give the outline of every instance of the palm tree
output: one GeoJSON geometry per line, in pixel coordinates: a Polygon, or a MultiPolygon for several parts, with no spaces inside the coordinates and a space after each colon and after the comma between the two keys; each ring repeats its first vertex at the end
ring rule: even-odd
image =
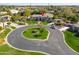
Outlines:
{"type": "Polygon", "coordinates": [[[27,18],[31,15],[30,8],[27,8],[25,14],[27,17],[27,18]]]}
{"type": "Polygon", "coordinates": [[[37,25],[39,28],[43,28],[43,26],[44,26],[42,22],[41,21],[37,23],[37,25]]]}

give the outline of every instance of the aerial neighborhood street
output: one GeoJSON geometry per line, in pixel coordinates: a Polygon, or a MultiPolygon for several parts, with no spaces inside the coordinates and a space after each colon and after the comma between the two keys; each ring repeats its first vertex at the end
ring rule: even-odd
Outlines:
{"type": "Polygon", "coordinates": [[[78,55],[79,53],[79,7],[77,6],[51,6],[53,5],[47,6],[19,6],[11,5],[5,6],[7,5],[1,5],[0,8],[0,55],[78,55]]]}

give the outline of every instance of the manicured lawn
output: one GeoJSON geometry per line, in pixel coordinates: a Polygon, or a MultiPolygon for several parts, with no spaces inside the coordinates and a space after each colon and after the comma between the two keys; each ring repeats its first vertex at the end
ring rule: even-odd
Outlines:
{"type": "Polygon", "coordinates": [[[21,25],[25,25],[25,23],[23,22],[18,21],[17,23],[16,21],[16,24],[21,25]]]}
{"type": "Polygon", "coordinates": [[[41,22],[45,25],[47,25],[49,23],[47,22],[41,22]]]}
{"type": "MultiPolygon", "coordinates": [[[[28,23],[30,25],[37,24],[39,22],[36,21],[30,20],[25,22],[28,23]]],[[[47,25],[49,23],[47,22],[42,22],[43,25],[47,25]]]]}
{"type": "Polygon", "coordinates": [[[67,31],[63,33],[65,34],[65,40],[70,47],[76,51],[79,52],[79,37],[75,36],[75,33],[73,32],[67,31]]]}
{"type": "Polygon", "coordinates": [[[32,52],[22,51],[17,50],[10,47],[6,44],[1,46],[0,47],[0,55],[44,55],[46,54],[36,52],[32,52]]]}
{"type": "Polygon", "coordinates": [[[37,39],[38,41],[38,39],[42,40],[47,39],[48,33],[48,31],[46,29],[42,28],[30,28],[26,29],[23,33],[24,37],[26,38],[33,39],[37,39]]]}
{"type": "Polygon", "coordinates": [[[29,25],[34,24],[36,24],[38,22],[31,20],[25,22],[29,24],[29,25]]]}

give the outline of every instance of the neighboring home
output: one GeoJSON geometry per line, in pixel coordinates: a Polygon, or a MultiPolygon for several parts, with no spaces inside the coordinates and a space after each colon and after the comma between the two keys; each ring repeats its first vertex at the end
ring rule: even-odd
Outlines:
{"type": "Polygon", "coordinates": [[[0,11],[0,15],[7,14],[7,12],[5,11],[0,11]]]}
{"type": "Polygon", "coordinates": [[[71,28],[68,30],[75,32],[79,32],[79,23],[75,24],[73,24],[69,26],[71,28]]]}
{"type": "Polygon", "coordinates": [[[33,14],[32,17],[44,17],[41,15],[37,14],[33,14]]]}
{"type": "Polygon", "coordinates": [[[60,21],[62,21],[62,19],[55,19],[54,18],[55,22],[60,21]]]}
{"type": "Polygon", "coordinates": [[[75,31],[79,32],[79,23],[75,24],[73,24],[74,30],[75,31]]]}
{"type": "Polygon", "coordinates": [[[9,11],[13,14],[16,14],[20,11],[13,9],[9,11]]]}
{"type": "Polygon", "coordinates": [[[3,16],[1,16],[1,18],[0,16],[1,20],[6,21],[10,21],[11,20],[11,16],[7,15],[3,16]]]}
{"type": "Polygon", "coordinates": [[[53,18],[53,14],[49,13],[46,13],[42,16],[47,17],[53,18]]]}
{"type": "Polygon", "coordinates": [[[52,18],[52,16],[48,17],[48,14],[43,15],[37,14],[35,14],[31,16],[33,18],[37,21],[44,21],[49,22],[49,23],[53,21],[52,18]]]}
{"type": "Polygon", "coordinates": [[[79,9],[76,9],[75,12],[78,13],[79,13],[79,9]]]}
{"type": "Polygon", "coordinates": [[[66,26],[62,27],[59,29],[58,30],[62,31],[66,31],[66,30],[70,28],[68,27],[64,27],[66,26]]]}
{"type": "Polygon", "coordinates": [[[52,18],[53,16],[53,14],[48,13],[44,13],[44,15],[40,14],[33,14],[32,17],[47,17],[52,18]]]}
{"type": "Polygon", "coordinates": [[[66,26],[57,26],[53,24],[50,26],[50,28],[55,29],[62,31],[65,31],[70,28],[66,26]]]}
{"type": "Polygon", "coordinates": [[[53,11],[47,11],[47,13],[49,13],[53,14],[55,12],[53,11]]]}

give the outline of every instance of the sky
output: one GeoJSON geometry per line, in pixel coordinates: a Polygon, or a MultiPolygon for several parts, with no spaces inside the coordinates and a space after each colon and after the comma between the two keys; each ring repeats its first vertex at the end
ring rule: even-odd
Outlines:
{"type": "Polygon", "coordinates": [[[49,5],[79,5],[79,3],[0,3],[0,5],[16,5],[20,6],[33,5],[39,5],[37,6],[42,5],[46,5],[44,6],[49,5]]]}
{"type": "Polygon", "coordinates": [[[49,5],[47,4],[52,5],[79,5],[79,0],[0,0],[0,5],[31,5],[29,4],[34,5],[49,5]]]}

